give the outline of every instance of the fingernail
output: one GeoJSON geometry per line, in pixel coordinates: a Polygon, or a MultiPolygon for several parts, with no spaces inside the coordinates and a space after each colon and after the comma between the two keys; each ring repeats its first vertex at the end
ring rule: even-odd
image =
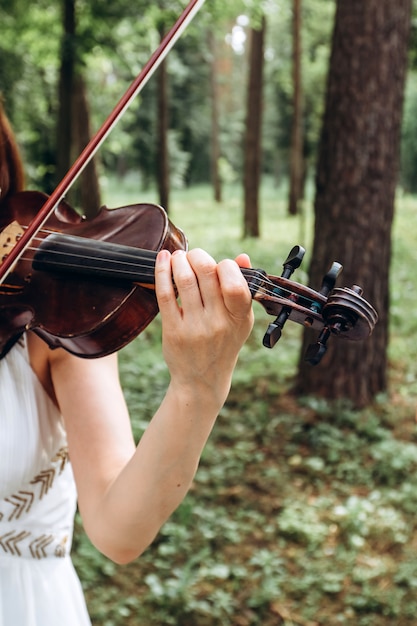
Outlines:
{"type": "Polygon", "coordinates": [[[159,251],[157,255],[157,259],[162,260],[166,260],[170,257],[170,253],[168,250],[164,249],[163,249],[159,251]]]}

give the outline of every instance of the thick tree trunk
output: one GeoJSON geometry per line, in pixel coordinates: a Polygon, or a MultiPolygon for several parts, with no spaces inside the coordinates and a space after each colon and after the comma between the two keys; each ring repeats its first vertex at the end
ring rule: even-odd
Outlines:
{"type": "Polygon", "coordinates": [[[249,57],[249,77],[247,93],[246,129],[244,145],[244,236],[259,237],[259,194],[261,167],[261,144],[263,76],[264,56],[265,18],[263,18],[260,30],[251,29],[251,41],[249,57]]]}
{"type": "Polygon", "coordinates": [[[71,149],[72,131],[71,127],[72,119],[72,98],[74,74],[75,54],[75,0],[63,0],[63,33],[61,47],[61,61],[59,78],[58,97],[59,107],[58,111],[57,130],[56,169],[55,179],[57,184],[67,172],[71,164],[71,149]]]}
{"type": "Polygon", "coordinates": [[[289,197],[288,211],[290,215],[294,215],[298,214],[300,209],[299,204],[303,196],[303,143],[302,120],[302,88],[301,65],[301,0],[293,0],[293,48],[292,59],[293,105],[293,114],[290,153],[290,174],[289,197]]]}
{"type": "MultiPolygon", "coordinates": [[[[328,90],[317,173],[315,209],[315,233],[310,272],[310,286],[319,287],[322,275],[328,270],[333,260],[339,260],[345,268],[338,286],[357,284],[364,288],[364,296],[377,309],[380,319],[371,338],[363,342],[355,343],[333,339],[321,364],[315,368],[300,361],[297,384],[300,393],[321,395],[330,398],[348,397],[356,406],[365,406],[380,392],[387,389],[387,358],[389,295],[389,269],[391,257],[391,231],[399,158],[399,144],[411,9],[411,0],[338,0],[329,75],[328,90]]],[[[312,340],[305,332],[304,347],[312,340]]]]}

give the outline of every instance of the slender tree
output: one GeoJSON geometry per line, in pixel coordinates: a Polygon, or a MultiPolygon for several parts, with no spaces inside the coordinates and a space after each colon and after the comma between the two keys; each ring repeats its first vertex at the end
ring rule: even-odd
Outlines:
{"type": "MultiPolygon", "coordinates": [[[[156,179],[160,205],[164,207],[167,212],[169,211],[170,175],[168,137],[169,123],[168,80],[168,62],[165,58],[161,63],[157,71],[157,113],[156,128],[157,132],[156,143],[156,179]]],[[[167,30],[167,16],[170,13],[164,1],[158,3],[159,14],[156,21],[158,34],[161,42],[167,30]],[[168,10],[168,14],[164,13],[168,10]]]]}
{"type": "MultiPolygon", "coordinates": [[[[74,161],[89,142],[91,137],[90,122],[90,113],[85,82],[81,73],[77,73],[74,79],[73,105],[73,118],[72,125],[73,133],[72,142],[75,154],[74,161]]],[[[99,182],[96,165],[97,157],[94,157],[87,165],[80,177],[79,184],[77,187],[77,198],[76,205],[79,206],[87,217],[93,217],[97,212],[101,204],[101,198],[99,182]]]]}
{"type": "MultiPolygon", "coordinates": [[[[379,312],[379,321],[370,339],[364,342],[330,341],[327,353],[319,366],[313,367],[301,360],[298,374],[297,387],[300,392],[318,394],[330,398],[348,397],[357,407],[367,405],[376,394],[387,389],[387,355],[389,311],[389,269],[391,257],[391,232],[399,159],[399,142],[412,0],[348,0],[338,0],[330,64],[326,106],[323,125],[316,183],[314,243],[310,271],[310,284],[316,287],[334,259],[344,264],[343,285],[358,284],[364,288],[364,295],[379,312]]],[[[312,338],[305,333],[303,350],[312,338]]]]}
{"type": "Polygon", "coordinates": [[[167,60],[163,60],[160,65],[157,72],[157,81],[158,85],[157,92],[157,148],[156,152],[157,156],[157,183],[159,195],[159,202],[168,212],[169,208],[169,191],[170,187],[169,180],[169,164],[168,141],[168,89],[167,60]]]}
{"type": "Polygon", "coordinates": [[[214,198],[216,202],[221,202],[222,196],[222,190],[220,173],[219,168],[219,162],[221,153],[220,148],[220,142],[219,103],[219,93],[217,63],[217,53],[216,38],[213,29],[210,29],[208,34],[210,55],[211,55],[210,72],[211,104],[211,178],[214,194],[214,198]]]}
{"type": "MultiPolygon", "coordinates": [[[[58,100],[56,164],[56,184],[62,179],[89,141],[91,136],[90,127],[90,117],[86,86],[78,62],[81,55],[80,48],[80,40],[77,36],[76,27],[76,0],[63,0],[63,32],[61,46],[61,60],[59,76],[58,100]]],[[[95,162],[93,158],[85,169],[69,194],[70,200],[86,214],[91,217],[96,213],[100,205],[100,191],[95,162]]]]}
{"type": "Polygon", "coordinates": [[[71,162],[72,120],[72,113],[74,78],[75,56],[75,35],[76,25],[75,0],[63,0],[62,6],[63,14],[63,31],[61,45],[61,59],[59,76],[58,99],[57,135],[56,166],[56,182],[63,178],[70,166],[71,162]]]}
{"type": "Polygon", "coordinates": [[[303,195],[303,158],[302,103],[301,46],[301,12],[302,4],[301,0],[293,0],[293,12],[292,29],[293,33],[292,72],[293,96],[293,110],[290,153],[290,175],[288,211],[290,215],[294,215],[298,214],[300,209],[299,204],[303,195]]]}
{"type": "Polygon", "coordinates": [[[243,231],[244,236],[258,237],[260,233],[259,224],[259,193],[261,169],[261,143],[263,79],[264,57],[264,43],[266,27],[266,20],[262,15],[260,27],[251,29],[249,57],[249,73],[247,91],[246,122],[244,144],[244,227],[243,231]]]}

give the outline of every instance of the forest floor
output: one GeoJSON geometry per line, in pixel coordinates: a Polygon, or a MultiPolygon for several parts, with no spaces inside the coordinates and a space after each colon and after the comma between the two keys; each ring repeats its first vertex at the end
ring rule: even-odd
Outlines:
{"type": "MultiPolygon", "coordinates": [[[[271,352],[262,347],[262,336],[268,321],[264,311],[257,311],[254,331],[241,353],[232,390],[206,448],[191,491],[148,550],[136,562],[121,568],[99,555],[86,538],[78,518],[73,553],[94,626],[335,626],[342,624],[361,626],[415,626],[417,609],[417,435],[415,420],[417,392],[417,363],[414,342],[416,322],[408,312],[415,310],[415,268],[417,201],[402,198],[395,225],[392,279],[389,389],[364,410],[354,411],[346,402],[330,403],[315,397],[297,398],[290,392],[300,347],[300,329],[297,325],[285,326],[285,336],[271,352]]],[[[272,274],[278,274],[276,252],[284,258],[304,228],[308,232],[308,215],[303,222],[291,220],[281,210],[275,228],[270,228],[260,242],[240,242],[235,216],[204,212],[203,220],[194,197],[192,211],[186,203],[174,211],[177,225],[185,225],[197,241],[219,258],[249,247],[252,258],[272,274]],[[219,240],[212,226],[230,219],[219,240]]],[[[163,396],[168,379],[160,348],[160,324],[158,319],[120,354],[121,375],[135,435],[138,439],[163,396]]]]}

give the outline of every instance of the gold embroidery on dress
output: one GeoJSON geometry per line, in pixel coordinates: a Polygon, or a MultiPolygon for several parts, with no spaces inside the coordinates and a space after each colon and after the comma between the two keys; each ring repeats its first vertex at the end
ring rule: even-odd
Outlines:
{"type": "Polygon", "coordinates": [[[41,471],[38,475],[34,477],[35,478],[29,482],[34,485],[40,483],[41,487],[40,492],[39,499],[42,499],[45,494],[49,491],[53,484],[55,476],[55,471],[52,467],[51,469],[41,471]]]}
{"type": "Polygon", "coordinates": [[[60,475],[64,469],[69,458],[68,447],[62,447],[52,459],[52,462],[55,462],[60,461],[59,471],[60,475]]]}
{"type": "Polygon", "coordinates": [[[21,531],[17,534],[16,531],[10,531],[4,535],[0,537],[0,545],[6,553],[9,553],[13,555],[21,556],[21,553],[19,549],[17,544],[27,538],[31,533],[27,531],[21,531]]]}
{"type": "MultiPolygon", "coordinates": [[[[40,560],[49,556],[54,556],[58,558],[63,558],[66,554],[66,546],[68,542],[68,535],[63,536],[53,551],[48,554],[47,548],[59,540],[52,534],[42,534],[37,537],[33,538],[27,546],[31,557],[40,560]]],[[[31,532],[24,530],[19,531],[11,530],[0,537],[0,546],[6,554],[22,557],[23,548],[20,544],[32,536],[31,532]]]]}
{"type": "MultiPolygon", "coordinates": [[[[5,498],[5,501],[13,505],[14,508],[11,514],[9,515],[8,520],[9,521],[20,518],[21,514],[29,512],[34,499],[34,492],[19,491],[17,494],[13,494],[10,498],[5,498]]],[[[3,515],[2,513],[0,519],[2,519],[3,515]]]]}
{"type": "MultiPolygon", "coordinates": [[[[56,476],[56,468],[52,468],[42,471],[30,481],[29,485],[40,485],[40,489],[38,495],[34,491],[20,490],[3,500],[13,507],[11,513],[8,515],[7,520],[19,519],[25,513],[29,513],[34,500],[38,498],[40,500],[44,497],[52,486],[56,476]]],[[[63,446],[52,459],[52,463],[58,464],[58,475],[62,474],[68,460],[68,448],[63,446]]],[[[0,511],[0,522],[4,517],[4,513],[0,511]]]]}
{"type": "MultiPolygon", "coordinates": [[[[0,511],[0,522],[5,520],[9,522],[23,518],[25,514],[29,513],[33,504],[37,500],[42,500],[54,484],[55,479],[63,472],[69,459],[68,447],[61,447],[50,461],[54,466],[40,472],[27,484],[40,487],[33,491],[25,489],[17,492],[5,498],[0,502],[7,503],[12,508],[8,510],[8,514],[0,511]]],[[[42,534],[35,537],[32,531],[15,529],[0,535],[0,547],[4,553],[15,556],[22,556],[22,552],[33,558],[41,559],[53,556],[60,558],[66,556],[69,537],[66,533],[63,537],[59,534],[42,534]]]]}
{"type": "Polygon", "coordinates": [[[54,541],[53,535],[42,535],[34,539],[29,545],[30,552],[33,558],[40,559],[47,557],[46,549],[50,543],[54,541]]]}
{"type": "Polygon", "coordinates": [[[68,536],[65,536],[57,547],[56,546],[55,552],[55,556],[59,558],[63,558],[66,554],[66,547],[68,540],[68,536]]]}
{"type": "MultiPolygon", "coordinates": [[[[34,485],[40,482],[41,488],[39,498],[40,500],[46,494],[52,486],[55,478],[56,472],[55,468],[52,467],[42,471],[29,482],[34,485]]],[[[59,462],[58,470],[59,469],[58,474],[61,474],[65,467],[66,463],[68,459],[68,448],[63,446],[52,459],[51,463],[55,463],[59,462]]]]}

